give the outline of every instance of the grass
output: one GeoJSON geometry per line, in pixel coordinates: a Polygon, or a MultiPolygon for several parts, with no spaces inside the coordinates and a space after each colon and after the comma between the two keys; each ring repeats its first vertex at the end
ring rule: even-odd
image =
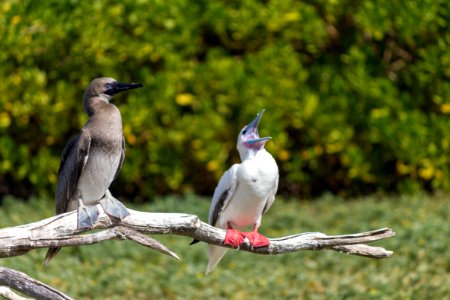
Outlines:
{"type": "MultiPolygon", "coordinates": [[[[319,231],[328,234],[356,233],[388,226],[396,231],[397,237],[375,243],[395,252],[393,258],[378,260],[346,255],[331,251],[307,251],[275,256],[261,256],[239,251],[229,251],[216,270],[208,276],[203,275],[207,261],[205,243],[189,246],[190,239],[179,236],[155,236],[183,259],[178,261],[130,242],[112,241],[97,245],[63,249],[47,268],[42,263],[46,250],[36,250],[25,255],[1,260],[2,265],[20,270],[60,290],[77,299],[158,299],[387,299],[442,299],[450,297],[450,225],[450,202],[446,196],[431,196],[369,197],[352,201],[346,201],[329,196],[310,202],[301,202],[278,199],[269,213],[264,216],[261,231],[271,237],[276,237],[300,232],[319,231]]],[[[32,200],[27,203],[10,198],[5,198],[0,210],[0,227],[13,226],[38,220],[53,215],[52,200],[32,200]]],[[[196,214],[206,221],[209,207],[209,200],[189,195],[182,198],[172,197],[160,199],[150,204],[129,206],[142,211],[181,212],[196,214]]]]}

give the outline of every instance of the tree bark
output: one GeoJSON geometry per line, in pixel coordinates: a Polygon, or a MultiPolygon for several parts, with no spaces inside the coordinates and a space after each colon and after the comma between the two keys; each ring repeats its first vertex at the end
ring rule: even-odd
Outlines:
{"type": "MultiPolygon", "coordinates": [[[[36,299],[43,299],[62,300],[73,299],[59,291],[37,280],[32,278],[24,273],[4,267],[0,267],[0,285],[8,287],[21,292],[27,295],[36,299]]],[[[4,297],[8,297],[10,299],[27,299],[15,294],[11,290],[7,293],[3,294],[4,297]]]]}
{"type": "MultiPolygon", "coordinates": [[[[211,226],[203,222],[195,215],[175,213],[153,213],[136,211],[129,209],[130,215],[120,221],[105,214],[101,206],[97,205],[100,212],[99,218],[92,229],[101,230],[93,233],[85,233],[90,230],[81,230],[77,228],[77,210],[32,223],[18,226],[0,229],[0,258],[22,255],[33,249],[41,248],[89,245],[107,240],[130,240],[142,245],[178,259],[176,254],[156,240],[147,236],[147,234],[172,234],[186,236],[210,244],[228,247],[224,245],[225,231],[211,226]]],[[[395,236],[395,232],[386,228],[361,233],[331,236],[318,232],[302,233],[279,238],[271,238],[269,247],[253,248],[246,239],[239,249],[258,254],[274,255],[304,250],[317,250],[328,249],[348,254],[374,258],[388,258],[394,253],[381,247],[365,245],[368,243],[395,236]]],[[[0,286],[6,286],[37,299],[70,299],[68,296],[18,271],[0,267],[0,286]]],[[[13,293],[6,290],[0,290],[14,298],[13,293]]],[[[16,294],[18,298],[10,299],[22,299],[16,294]]]]}
{"type": "MultiPolygon", "coordinates": [[[[99,204],[100,217],[92,229],[104,229],[96,233],[77,235],[84,231],[77,228],[77,210],[29,224],[0,229],[0,257],[8,257],[22,255],[30,250],[38,248],[75,246],[92,244],[112,239],[123,240],[130,240],[176,258],[179,258],[173,251],[144,234],[172,234],[186,236],[214,245],[224,246],[225,231],[211,226],[203,222],[195,215],[175,213],[152,213],[129,210],[131,214],[121,221],[111,218],[105,213],[99,204]]],[[[316,232],[303,233],[280,238],[270,239],[270,246],[261,248],[254,248],[246,241],[241,245],[240,250],[261,254],[280,254],[303,250],[314,250],[329,249],[344,253],[374,258],[384,258],[389,257],[394,253],[381,247],[368,246],[363,244],[395,236],[394,232],[387,228],[383,228],[363,233],[331,236],[316,232]]]]}

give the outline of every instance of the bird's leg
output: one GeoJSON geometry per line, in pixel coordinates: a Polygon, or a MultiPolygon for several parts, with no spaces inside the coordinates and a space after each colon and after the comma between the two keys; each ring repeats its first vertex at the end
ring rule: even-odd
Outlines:
{"type": "Polygon", "coordinates": [[[246,236],[249,241],[249,242],[254,248],[263,247],[269,246],[270,243],[268,239],[264,236],[259,233],[258,232],[258,226],[256,225],[254,225],[253,230],[250,232],[245,233],[246,236]]]}
{"type": "Polygon", "coordinates": [[[105,194],[105,196],[100,202],[100,204],[108,215],[117,218],[121,220],[130,214],[125,206],[118,200],[114,197],[112,195],[108,189],[105,194]]]}
{"type": "Polygon", "coordinates": [[[95,222],[97,221],[99,213],[98,208],[95,206],[85,206],[81,197],[78,197],[78,202],[79,204],[77,217],[78,223],[78,229],[81,229],[92,228],[95,222]]]}
{"type": "Polygon", "coordinates": [[[225,245],[229,245],[237,248],[241,245],[245,237],[245,234],[240,231],[233,228],[232,227],[230,223],[228,221],[227,225],[227,229],[225,238],[224,243],[225,245]]]}

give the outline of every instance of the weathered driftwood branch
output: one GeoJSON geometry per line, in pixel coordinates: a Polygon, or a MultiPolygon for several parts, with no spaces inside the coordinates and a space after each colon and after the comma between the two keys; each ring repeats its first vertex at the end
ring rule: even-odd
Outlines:
{"type": "Polygon", "coordinates": [[[36,299],[49,299],[62,300],[73,299],[59,291],[37,280],[30,277],[24,273],[4,267],[0,267],[0,276],[1,294],[4,298],[17,300],[22,299],[29,299],[20,296],[16,294],[12,291],[4,287],[5,286],[21,292],[36,299]]]}
{"type": "Polygon", "coordinates": [[[29,300],[33,298],[29,298],[23,297],[22,296],[18,294],[10,288],[6,286],[0,286],[0,299],[17,300],[29,300]],[[1,298],[2,297],[4,298],[1,298]]]}
{"type": "MultiPolygon", "coordinates": [[[[130,240],[178,259],[177,255],[159,242],[144,234],[173,234],[191,237],[210,244],[221,245],[225,237],[225,231],[211,226],[201,221],[197,216],[193,215],[174,213],[149,213],[130,210],[130,215],[121,221],[110,218],[99,205],[100,214],[99,218],[93,229],[104,229],[98,232],[87,234],[79,234],[84,231],[77,229],[77,212],[74,211],[25,225],[0,229],[0,258],[22,255],[33,249],[39,248],[87,245],[113,239],[124,240],[130,240]]],[[[395,233],[390,229],[385,228],[363,233],[331,236],[316,232],[305,233],[274,239],[270,239],[271,243],[268,247],[253,249],[247,241],[241,245],[241,250],[261,254],[279,254],[303,250],[314,250],[329,249],[349,254],[377,258],[384,258],[389,257],[394,253],[383,248],[364,245],[367,243],[395,236],[395,233]]],[[[39,299],[70,299],[68,296],[18,271],[0,267],[0,284],[22,292],[27,295],[39,299]]],[[[9,295],[10,299],[21,299],[9,289],[1,290],[3,296],[9,295]]]]}
{"type": "MultiPolygon", "coordinates": [[[[130,240],[177,258],[176,254],[157,241],[144,234],[173,234],[191,237],[209,244],[222,245],[225,235],[225,231],[211,226],[201,221],[197,216],[193,215],[174,213],[152,213],[130,210],[130,215],[120,222],[111,218],[103,212],[99,205],[100,215],[98,222],[94,225],[94,229],[106,229],[95,233],[78,235],[83,232],[77,228],[77,212],[74,211],[25,225],[0,229],[0,257],[7,257],[21,255],[30,250],[38,248],[75,246],[91,244],[113,239],[130,240]]],[[[274,239],[270,239],[271,243],[268,247],[254,249],[245,241],[240,250],[261,254],[279,254],[303,250],[314,250],[329,249],[344,253],[374,258],[384,258],[389,257],[394,253],[383,248],[365,245],[367,243],[395,236],[395,233],[390,229],[385,228],[363,233],[334,236],[328,236],[322,233],[315,232],[305,233],[274,239]]]]}

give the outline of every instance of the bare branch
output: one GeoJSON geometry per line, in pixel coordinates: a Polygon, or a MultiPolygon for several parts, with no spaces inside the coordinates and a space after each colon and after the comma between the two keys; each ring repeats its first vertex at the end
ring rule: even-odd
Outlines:
{"type": "MultiPolygon", "coordinates": [[[[5,257],[21,255],[30,250],[38,248],[75,246],[92,244],[111,239],[130,240],[177,258],[176,254],[157,241],[144,234],[171,234],[187,236],[210,244],[224,246],[222,243],[225,237],[225,231],[211,226],[201,221],[197,216],[193,215],[174,213],[152,213],[130,210],[130,215],[120,222],[111,218],[103,212],[102,207],[98,206],[100,213],[99,221],[94,225],[94,229],[105,229],[97,233],[78,235],[83,232],[77,228],[77,212],[74,211],[29,224],[8,228],[0,229],[0,257],[5,257]]],[[[344,253],[374,258],[384,258],[389,257],[394,253],[379,247],[369,246],[363,244],[395,236],[395,233],[390,229],[384,228],[368,232],[355,234],[330,236],[318,232],[304,233],[270,240],[270,246],[262,248],[252,248],[247,241],[241,245],[240,250],[261,254],[280,254],[303,250],[316,250],[329,249],[344,253]]]]}
{"type": "MultiPolygon", "coordinates": [[[[0,285],[8,287],[21,292],[36,299],[49,299],[62,300],[73,299],[59,291],[37,280],[30,277],[24,273],[4,267],[0,267],[0,285]]],[[[9,291],[3,289],[3,291],[8,293],[1,295],[11,299],[26,299],[16,294],[9,290],[9,291]]]]}
{"type": "MultiPolygon", "coordinates": [[[[80,234],[84,231],[77,228],[77,212],[73,211],[36,222],[18,226],[0,229],[0,258],[21,255],[33,249],[42,248],[76,246],[93,244],[112,239],[121,240],[130,240],[150,248],[179,259],[176,254],[154,239],[144,234],[172,234],[190,237],[214,245],[224,246],[225,231],[211,226],[201,221],[197,216],[193,215],[174,213],[152,213],[130,210],[130,215],[120,222],[106,215],[99,204],[100,216],[93,229],[102,229],[98,232],[87,234],[80,234]]],[[[391,256],[393,252],[380,247],[375,247],[364,244],[395,236],[395,233],[390,229],[384,228],[368,232],[344,235],[330,236],[317,232],[303,233],[280,238],[270,239],[270,246],[262,248],[254,248],[246,241],[241,245],[240,250],[261,254],[280,254],[304,250],[316,250],[329,249],[344,253],[374,258],[386,258],[391,256]]],[[[70,299],[69,297],[54,289],[20,272],[0,267],[0,285],[6,286],[22,292],[27,295],[39,299],[70,299]]],[[[22,299],[18,295],[4,289],[0,289],[1,292],[13,299],[22,299]]]]}
{"type": "Polygon", "coordinates": [[[31,298],[26,298],[16,293],[11,289],[8,287],[4,286],[0,286],[0,296],[6,299],[11,300],[31,300],[31,298]]]}

